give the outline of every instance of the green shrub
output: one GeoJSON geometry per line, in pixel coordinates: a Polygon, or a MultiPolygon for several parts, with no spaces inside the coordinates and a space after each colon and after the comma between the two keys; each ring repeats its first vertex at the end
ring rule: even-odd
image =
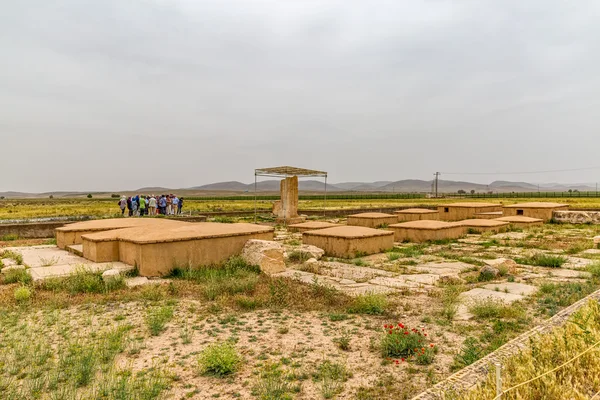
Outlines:
{"type": "Polygon", "coordinates": [[[299,388],[294,387],[290,382],[292,377],[283,370],[280,364],[266,364],[261,370],[259,374],[259,379],[256,385],[253,387],[252,394],[262,400],[293,400],[293,393],[299,391],[299,388]]]}
{"type": "Polygon", "coordinates": [[[563,256],[559,255],[546,254],[542,253],[538,253],[532,256],[521,258],[516,258],[515,261],[520,264],[539,266],[553,268],[558,268],[567,262],[567,258],[563,256]]]}
{"type": "Polygon", "coordinates": [[[31,298],[32,294],[31,290],[27,287],[26,286],[22,286],[20,287],[15,289],[14,294],[15,299],[17,303],[23,303],[28,302],[31,298]]]}
{"type": "Polygon", "coordinates": [[[157,336],[165,330],[165,324],[171,320],[173,316],[173,308],[169,306],[162,306],[148,310],[146,317],[146,323],[152,336],[157,336]]]}
{"type": "Polygon", "coordinates": [[[491,271],[487,269],[481,270],[478,276],[478,281],[483,282],[494,280],[496,277],[496,275],[491,271]]]}
{"type": "Polygon", "coordinates": [[[23,258],[21,254],[15,251],[9,250],[3,250],[5,251],[0,251],[0,259],[6,258],[14,260],[18,265],[23,265],[23,258]]]}
{"type": "Polygon", "coordinates": [[[385,313],[389,304],[386,296],[382,294],[372,294],[365,294],[357,296],[353,301],[351,305],[348,310],[349,313],[358,314],[377,315],[381,315],[385,313]]]}
{"type": "Polygon", "coordinates": [[[414,355],[415,356],[422,350],[430,346],[430,345],[427,335],[424,331],[420,331],[416,329],[410,329],[402,324],[396,325],[384,325],[384,331],[381,340],[381,350],[383,358],[401,358],[405,359],[414,355]]]}
{"type": "Polygon", "coordinates": [[[432,364],[435,358],[435,348],[430,345],[429,347],[424,348],[419,352],[415,355],[415,360],[416,364],[421,365],[428,365],[432,364]]]}
{"type": "Polygon", "coordinates": [[[198,361],[201,373],[213,375],[220,377],[235,373],[238,369],[242,360],[233,344],[229,342],[223,342],[221,343],[215,343],[208,346],[201,352],[198,361]]]}
{"type": "Polygon", "coordinates": [[[453,365],[451,366],[451,370],[454,371],[464,368],[464,367],[472,364],[481,358],[483,350],[478,342],[476,338],[468,337],[464,342],[460,352],[455,355],[453,365]]]}
{"type": "Polygon", "coordinates": [[[487,299],[476,302],[471,306],[469,307],[469,311],[478,319],[505,318],[517,319],[526,317],[526,311],[520,305],[516,304],[508,305],[492,299],[487,299]]]}
{"type": "Polygon", "coordinates": [[[63,291],[71,294],[88,293],[105,293],[116,290],[121,289],[125,287],[125,282],[123,276],[112,277],[109,281],[105,282],[102,277],[102,272],[94,272],[82,267],[70,276],[59,278],[46,279],[41,283],[41,287],[47,290],[56,291],[63,291]]]}
{"type": "Polygon", "coordinates": [[[242,295],[239,295],[235,297],[235,302],[237,306],[244,310],[254,310],[261,307],[262,306],[262,302],[258,299],[242,295]]]}
{"type": "Polygon", "coordinates": [[[3,241],[14,241],[18,239],[20,237],[16,234],[6,234],[2,236],[0,240],[3,241]]]}
{"type": "Polygon", "coordinates": [[[306,261],[312,257],[309,253],[296,250],[291,252],[288,256],[289,261],[293,262],[294,263],[302,263],[306,261]]]}
{"type": "Polygon", "coordinates": [[[31,282],[32,278],[28,271],[24,269],[13,269],[8,271],[3,274],[3,282],[7,284],[14,283],[18,283],[27,284],[31,282]]]}
{"type": "Polygon", "coordinates": [[[313,374],[313,380],[319,383],[321,393],[324,398],[327,399],[333,398],[343,390],[343,384],[349,379],[350,375],[344,364],[336,363],[326,360],[319,364],[313,374]]]}

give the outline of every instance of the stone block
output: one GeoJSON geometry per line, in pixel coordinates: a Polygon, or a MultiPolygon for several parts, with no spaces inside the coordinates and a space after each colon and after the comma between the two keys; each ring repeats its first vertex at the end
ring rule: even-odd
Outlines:
{"type": "Polygon", "coordinates": [[[383,252],[393,248],[393,233],[388,231],[356,226],[343,226],[339,227],[303,232],[303,243],[315,246],[324,250],[326,255],[345,258],[352,258],[358,255],[368,255],[383,252]]]}
{"type": "Polygon", "coordinates": [[[398,242],[413,242],[418,243],[430,241],[440,240],[457,239],[465,233],[463,228],[444,221],[422,220],[406,222],[390,225],[387,229],[394,232],[394,239],[398,242]]]}
{"type": "Polygon", "coordinates": [[[398,222],[404,222],[420,220],[439,220],[439,211],[435,210],[416,208],[410,208],[412,209],[407,209],[395,211],[394,213],[398,218],[398,222]]]}
{"type": "Polygon", "coordinates": [[[102,274],[102,278],[104,282],[109,282],[117,280],[121,277],[121,272],[117,269],[111,269],[104,271],[102,274]]]}
{"type": "Polygon", "coordinates": [[[396,224],[398,221],[398,216],[384,213],[371,212],[365,213],[356,214],[348,216],[347,221],[348,226],[358,226],[370,228],[377,228],[388,225],[396,224]]]}
{"type": "Polygon", "coordinates": [[[244,260],[250,264],[259,266],[261,271],[269,275],[279,273],[286,270],[284,259],[284,250],[280,243],[272,241],[260,240],[248,240],[242,251],[241,256],[244,260]]]}

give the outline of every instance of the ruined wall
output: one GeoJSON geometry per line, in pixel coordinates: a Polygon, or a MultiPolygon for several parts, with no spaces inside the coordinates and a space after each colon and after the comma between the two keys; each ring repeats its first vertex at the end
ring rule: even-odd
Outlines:
{"type": "Polygon", "coordinates": [[[557,222],[561,223],[584,224],[582,223],[600,224],[600,211],[573,211],[569,210],[567,211],[554,211],[553,215],[553,219],[557,222]]]}

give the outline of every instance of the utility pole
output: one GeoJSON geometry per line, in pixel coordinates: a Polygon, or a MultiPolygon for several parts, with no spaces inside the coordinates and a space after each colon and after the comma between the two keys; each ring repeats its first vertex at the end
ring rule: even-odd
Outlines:
{"type": "Polygon", "coordinates": [[[435,181],[434,185],[435,189],[435,198],[439,197],[438,196],[438,183],[440,172],[437,172],[433,175],[435,175],[435,181]]]}

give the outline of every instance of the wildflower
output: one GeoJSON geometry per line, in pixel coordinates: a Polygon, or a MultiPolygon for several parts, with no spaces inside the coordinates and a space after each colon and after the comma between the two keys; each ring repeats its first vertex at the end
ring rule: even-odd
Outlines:
{"type": "Polygon", "coordinates": [[[402,358],[401,361],[404,362],[405,362],[405,358],[402,358]]]}
{"type": "Polygon", "coordinates": [[[430,347],[433,348],[434,346],[433,342],[432,344],[431,342],[430,347]]]}
{"type": "Polygon", "coordinates": [[[387,333],[392,334],[394,332],[391,330],[387,333]]]}

